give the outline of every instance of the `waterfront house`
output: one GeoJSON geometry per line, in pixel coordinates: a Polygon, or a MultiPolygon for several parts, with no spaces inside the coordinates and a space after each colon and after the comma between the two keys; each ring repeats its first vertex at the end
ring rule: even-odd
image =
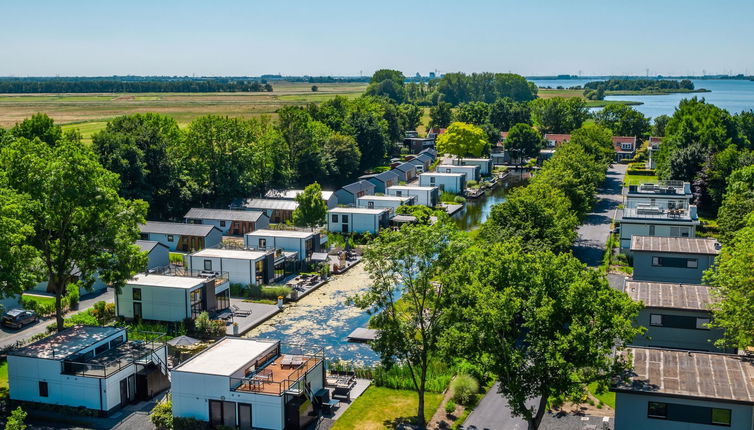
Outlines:
{"type": "Polygon", "coordinates": [[[147,253],[148,260],[147,263],[147,270],[155,268],[169,265],[169,250],[167,246],[157,241],[137,240],[136,245],[140,247],[140,250],[147,253]]]}
{"type": "Polygon", "coordinates": [[[403,141],[403,146],[412,154],[416,154],[427,148],[431,148],[435,146],[435,138],[406,137],[403,141]]]}
{"type": "Polygon", "coordinates": [[[374,190],[373,194],[378,193],[384,194],[387,188],[391,186],[398,185],[400,181],[399,175],[395,171],[390,170],[379,173],[360,176],[358,179],[368,181],[374,185],[374,190]]]}
{"type": "Polygon", "coordinates": [[[418,204],[433,207],[437,205],[439,201],[439,187],[421,186],[405,186],[399,185],[390,187],[387,190],[387,195],[392,196],[404,197],[409,196],[416,196],[416,204],[418,204]]]}
{"type": "Polygon", "coordinates": [[[668,237],[633,236],[630,249],[633,259],[633,280],[700,284],[705,270],[709,268],[720,251],[720,244],[714,239],[668,237]]]}
{"type": "Polygon", "coordinates": [[[227,272],[209,271],[194,271],[181,268],[163,270],[157,273],[141,273],[128,280],[115,296],[116,315],[121,318],[140,320],[140,319],[171,322],[180,322],[188,318],[193,319],[204,311],[212,313],[229,307],[229,281],[227,272]]]}
{"type": "MultiPolygon", "coordinates": [[[[186,267],[192,272],[197,273],[203,272],[212,273],[216,272],[227,273],[229,282],[246,286],[267,284],[275,279],[274,269],[276,257],[275,253],[271,250],[223,249],[207,249],[185,256],[186,267]]],[[[284,269],[285,256],[281,256],[280,267],[284,269]]]]}
{"type": "Polygon", "coordinates": [[[318,232],[312,232],[289,230],[260,230],[247,234],[244,238],[244,244],[246,248],[262,251],[269,250],[280,250],[291,253],[295,253],[298,260],[307,260],[311,257],[313,253],[322,252],[322,238],[318,232]]]}
{"type": "Polygon", "coordinates": [[[637,137],[621,136],[612,136],[612,142],[614,147],[615,155],[615,161],[619,161],[629,159],[631,159],[635,156],[637,148],[637,137]]]}
{"type": "Polygon", "coordinates": [[[647,165],[648,169],[656,169],[656,155],[659,151],[663,138],[661,137],[650,137],[648,147],[648,156],[649,154],[647,165]]]}
{"type": "Polygon", "coordinates": [[[346,185],[336,191],[337,200],[339,205],[355,206],[358,198],[368,195],[374,195],[376,187],[372,182],[365,180],[359,180],[359,181],[346,185]]]}
{"type": "Polygon", "coordinates": [[[295,200],[283,199],[266,199],[258,198],[256,199],[249,199],[243,202],[242,206],[245,210],[252,211],[260,211],[266,214],[270,223],[284,223],[287,221],[292,219],[292,215],[299,205],[295,200]]]}
{"type": "Polygon", "coordinates": [[[450,173],[428,172],[419,175],[419,185],[429,187],[438,187],[441,192],[447,192],[455,194],[463,194],[466,187],[466,173],[450,173]]]}
{"type": "Polygon", "coordinates": [[[491,175],[493,166],[492,160],[489,158],[452,158],[452,165],[463,166],[479,166],[479,172],[481,176],[487,176],[491,175]]]}
{"type": "Polygon", "coordinates": [[[417,197],[411,196],[402,197],[392,196],[366,196],[358,199],[357,203],[357,207],[362,208],[374,209],[379,208],[386,208],[390,210],[390,217],[396,215],[396,209],[402,205],[414,205],[417,197]]]}
{"type": "Polygon", "coordinates": [[[339,207],[328,210],[328,231],[339,233],[369,233],[374,234],[378,233],[380,229],[389,226],[390,210],[387,208],[377,208],[373,209],[365,208],[339,207]]]}
{"type": "MultiPolygon", "coordinates": [[[[302,189],[289,189],[287,190],[268,190],[264,197],[268,199],[278,199],[294,201],[298,195],[305,191],[302,189]]],[[[322,200],[326,202],[328,209],[337,206],[338,202],[334,192],[322,190],[321,193],[322,200]]]]}
{"type": "Polygon", "coordinates": [[[93,410],[102,415],[107,415],[129,404],[149,399],[169,387],[166,347],[161,338],[156,337],[153,341],[129,341],[127,329],[117,327],[73,326],[21,348],[9,350],[7,358],[9,398],[14,401],[29,402],[93,410]]]}
{"type": "Polygon", "coordinates": [[[284,344],[279,341],[226,337],[173,369],[171,373],[172,381],[172,412],[175,417],[191,418],[207,422],[211,425],[246,430],[261,428],[273,430],[302,429],[317,419],[318,415],[314,408],[318,400],[313,396],[325,386],[325,367],[324,352],[321,348],[284,344]]]}
{"type": "Polygon", "coordinates": [[[417,175],[417,170],[415,165],[406,161],[395,166],[392,170],[398,175],[401,182],[409,183],[415,179],[417,175]]]}
{"type": "Polygon", "coordinates": [[[222,231],[218,228],[212,225],[152,221],[148,221],[144,224],[140,225],[141,236],[141,240],[156,241],[168,247],[169,251],[188,251],[204,249],[204,248],[217,246],[222,240],[222,231]]]}
{"type": "Polygon", "coordinates": [[[269,223],[269,217],[264,213],[260,211],[239,210],[196,208],[191,208],[184,216],[187,222],[193,224],[212,225],[221,230],[224,235],[241,235],[262,228],[266,228],[269,223]]]}
{"type": "Polygon", "coordinates": [[[624,352],[633,368],[626,381],[620,381],[610,388],[616,393],[615,430],[674,430],[678,429],[711,430],[723,427],[738,430],[750,430],[754,424],[754,368],[749,358],[739,355],[652,348],[638,348],[629,348],[624,352]]]}
{"type": "Polygon", "coordinates": [[[541,165],[546,161],[550,160],[554,155],[555,151],[555,149],[541,149],[538,154],[537,158],[537,162],[540,166],[541,165]]]}
{"type": "Polygon", "coordinates": [[[471,181],[479,181],[481,178],[481,169],[479,165],[461,165],[441,164],[436,167],[436,172],[441,173],[461,173],[465,174],[466,178],[466,182],[471,181]]]}
{"type": "Polygon", "coordinates": [[[657,184],[649,183],[645,183],[638,185],[629,185],[625,200],[624,206],[628,208],[647,207],[656,207],[663,210],[674,209],[688,209],[693,196],[690,183],[681,181],[662,181],[657,184]]]}
{"type": "Polygon", "coordinates": [[[713,288],[705,285],[627,280],[624,286],[624,291],[634,302],[641,302],[643,306],[636,320],[636,324],[647,329],[645,335],[638,335],[631,343],[636,346],[643,346],[719,352],[735,352],[727,349],[721,350],[713,344],[724,336],[721,328],[712,328],[708,325],[712,319],[711,304],[717,300],[712,293],[713,288]]]}
{"type": "Polygon", "coordinates": [[[556,148],[567,142],[571,140],[571,134],[554,134],[548,133],[543,136],[545,143],[546,148],[550,148],[551,149],[556,148]]]}
{"type": "Polygon", "coordinates": [[[685,209],[664,209],[654,206],[639,205],[633,208],[628,207],[623,210],[623,214],[620,220],[620,241],[621,249],[625,252],[630,246],[632,237],[636,235],[646,236],[673,237],[692,238],[696,236],[696,229],[700,223],[697,215],[696,206],[692,205],[685,209]]]}

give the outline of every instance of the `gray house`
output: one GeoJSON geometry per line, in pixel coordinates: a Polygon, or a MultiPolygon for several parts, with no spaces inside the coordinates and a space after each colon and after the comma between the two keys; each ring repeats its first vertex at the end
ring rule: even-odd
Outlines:
{"type": "Polygon", "coordinates": [[[161,267],[169,265],[169,250],[167,246],[157,241],[141,240],[137,240],[136,243],[140,248],[142,252],[147,252],[148,256],[147,269],[152,269],[156,267],[161,267]]]}
{"type": "Polygon", "coordinates": [[[691,238],[696,237],[696,228],[700,223],[697,216],[696,206],[691,205],[686,209],[664,209],[654,206],[640,205],[636,207],[625,207],[620,223],[620,242],[623,252],[627,251],[630,246],[632,236],[636,235],[645,236],[655,236],[691,238]]]}
{"type": "Polygon", "coordinates": [[[148,221],[144,224],[140,225],[141,235],[141,240],[155,241],[159,242],[168,247],[169,251],[185,251],[200,250],[209,247],[213,247],[219,244],[222,240],[222,231],[212,225],[166,222],[148,221]]]}
{"type": "Polygon", "coordinates": [[[425,154],[431,157],[432,161],[436,160],[438,154],[435,148],[427,148],[423,150],[418,154],[425,154]]]}
{"type": "Polygon", "coordinates": [[[386,189],[391,186],[398,185],[400,181],[400,178],[398,174],[391,170],[375,174],[370,174],[359,177],[360,180],[366,180],[374,185],[374,193],[386,193],[386,189]]]}
{"type": "Polygon", "coordinates": [[[408,162],[404,162],[396,166],[393,170],[399,177],[400,181],[408,183],[412,181],[416,178],[417,174],[416,166],[413,164],[408,162]]]}
{"type": "Polygon", "coordinates": [[[421,153],[407,161],[415,166],[418,173],[428,172],[430,166],[434,161],[432,157],[425,153],[421,153]]]}
{"type": "Polygon", "coordinates": [[[751,430],[754,423],[754,367],[748,358],[736,355],[651,348],[629,348],[626,352],[633,365],[633,372],[628,375],[628,381],[618,383],[610,389],[616,393],[615,423],[614,430],[711,430],[723,427],[738,430],[751,430]]]}
{"type": "Polygon", "coordinates": [[[335,192],[337,199],[339,205],[355,206],[358,198],[368,195],[374,195],[376,186],[372,182],[364,180],[359,180],[359,181],[346,185],[339,189],[335,192]]]}
{"type": "Polygon", "coordinates": [[[266,213],[259,211],[236,210],[220,209],[198,208],[191,208],[184,217],[188,223],[211,225],[218,227],[225,235],[242,235],[260,229],[268,228],[269,222],[269,218],[266,213]]]}
{"type": "Polygon", "coordinates": [[[703,273],[713,264],[715,257],[720,253],[720,245],[715,239],[642,236],[633,236],[630,249],[633,257],[633,280],[701,284],[703,273]]]}
{"type": "Polygon", "coordinates": [[[710,306],[716,299],[711,293],[712,287],[702,285],[636,281],[626,281],[624,291],[634,301],[643,303],[644,307],[640,311],[636,321],[638,326],[646,327],[646,334],[637,336],[633,341],[632,345],[731,353],[734,350],[723,350],[716,347],[713,343],[722,338],[724,333],[721,329],[707,327],[712,318],[710,306]]]}

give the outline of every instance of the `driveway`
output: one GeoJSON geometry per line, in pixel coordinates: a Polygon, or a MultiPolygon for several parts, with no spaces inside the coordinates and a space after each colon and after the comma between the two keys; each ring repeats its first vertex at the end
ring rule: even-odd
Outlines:
{"type": "Polygon", "coordinates": [[[618,217],[618,207],[622,202],[622,191],[624,178],[628,165],[616,164],[608,169],[605,181],[599,191],[597,196],[598,200],[592,212],[587,215],[583,223],[577,230],[578,237],[573,247],[573,254],[588,266],[597,267],[601,264],[613,217],[618,217]]]}

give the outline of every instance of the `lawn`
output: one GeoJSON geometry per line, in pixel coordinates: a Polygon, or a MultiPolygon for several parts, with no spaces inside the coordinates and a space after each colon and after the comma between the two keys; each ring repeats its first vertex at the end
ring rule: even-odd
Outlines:
{"type": "Polygon", "coordinates": [[[597,394],[597,383],[593,383],[588,386],[590,394],[599,400],[613,409],[615,409],[616,405],[616,396],[614,392],[607,391],[601,394],[597,394]]]}
{"type": "Polygon", "coordinates": [[[8,364],[6,360],[3,360],[0,364],[0,399],[3,399],[7,397],[9,388],[8,383],[8,364]]]}
{"type": "MultiPolygon", "coordinates": [[[[415,417],[418,404],[416,392],[404,390],[396,390],[380,387],[370,386],[364,394],[354,401],[342,417],[338,419],[332,429],[336,430],[359,429],[372,430],[398,427],[397,423],[409,421],[415,417]]],[[[443,395],[438,393],[426,393],[425,398],[425,417],[429,420],[440,405],[443,395]]]]}
{"type": "Polygon", "coordinates": [[[22,299],[28,299],[33,300],[39,304],[43,305],[47,304],[54,305],[55,301],[54,297],[38,295],[37,295],[25,293],[22,295],[22,299]]]}
{"type": "Polygon", "coordinates": [[[658,183],[659,179],[656,175],[633,175],[627,174],[624,178],[624,186],[635,185],[639,185],[643,183],[658,183]]]}
{"type": "Polygon", "coordinates": [[[538,91],[538,96],[545,99],[557,97],[563,97],[567,98],[574,97],[585,99],[588,107],[602,107],[613,104],[636,105],[643,104],[640,102],[634,101],[612,100],[609,101],[605,100],[586,100],[583,95],[583,90],[555,89],[544,89],[540,88],[538,91]]]}

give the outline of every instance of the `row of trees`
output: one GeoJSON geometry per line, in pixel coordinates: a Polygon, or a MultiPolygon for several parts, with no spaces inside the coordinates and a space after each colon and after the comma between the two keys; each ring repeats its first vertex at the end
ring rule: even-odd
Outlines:
{"type": "Polygon", "coordinates": [[[153,80],[114,80],[71,78],[36,78],[32,79],[14,78],[1,78],[0,83],[0,93],[114,93],[123,92],[132,93],[157,92],[273,92],[271,84],[252,80],[236,80],[225,78],[214,78],[198,79],[184,78],[153,80]]]}
{"type": "Polygon", "coordinates": [[[585,83],[583,88],[593,90],[602,89],[608,91],[631,91],[654,90],[694,90],[694,86],[693,82],[687,79],[680,80],[650,79],[611,79],[606,81],[594,81],[585,83]]]}

